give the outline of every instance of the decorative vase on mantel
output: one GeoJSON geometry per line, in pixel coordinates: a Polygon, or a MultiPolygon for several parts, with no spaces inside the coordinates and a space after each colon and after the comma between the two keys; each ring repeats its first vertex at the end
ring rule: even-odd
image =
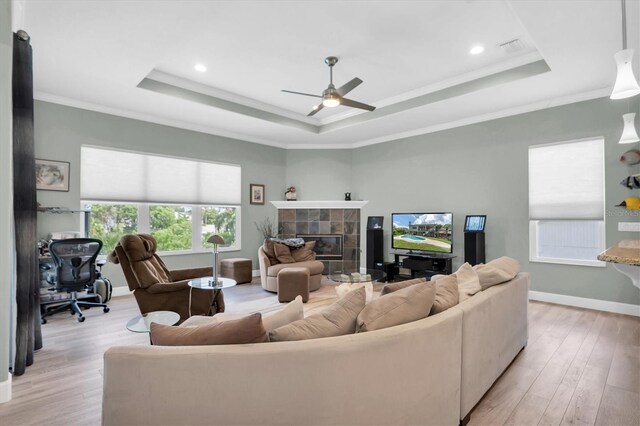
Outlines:
{"type": "Polygon", "coordinates": [[[296,188],[292,186],[290,187],[289,187],[285,193],[285,197],[287,201],[296,201],[297,197],[296,192],[296,188]]]}

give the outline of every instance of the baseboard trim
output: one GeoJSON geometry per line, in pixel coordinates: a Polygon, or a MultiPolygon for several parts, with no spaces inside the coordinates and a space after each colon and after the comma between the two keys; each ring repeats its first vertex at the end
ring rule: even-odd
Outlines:
{"type": "Polygon", "coordinates": [[[12,374],[8,373],[8,378],[6,381],[0,382],[0,403],[9,402],[12,398],[12,374]]]}
{"type": "Polygon", "coordinates": [[[112,292],[112,297],[117,297],[126,296],[131,294],[133,293],[129,290],[128,286],[114,286],[112,292]]]}
{"type": "Polygon", "coordinates": [[[259,277],[260,275],[260,270],[258,269],[256,270],[252,270],[252,277],[259,277]]]}
{"type": "Polygon", "coordinates": [[[539,301],[565,305],[615,313],[616,313],[640,317],[640,305],[635,305],[609,301],[571,296],[537,291],[529,291],[529,299],[539,301]]]}

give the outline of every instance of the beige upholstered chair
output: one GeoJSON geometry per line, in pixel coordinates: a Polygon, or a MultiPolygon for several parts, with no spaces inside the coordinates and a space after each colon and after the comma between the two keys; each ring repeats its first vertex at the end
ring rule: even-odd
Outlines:
{"type": "Polygon", "coordinates": [[[141,313],[163,310],[174,311],[180,315],[180,322],[186,320],[190,315],[208,315],[212,304],[214,313],[224,312],[224,299],[222,290],[214,292],[200,289],[191,289],[188,285],[188,280],[212,275],[212,267],[207,267],[176,270],[170,271],[160,257],[156,254],[157,242],[151,235],[143,234],[123,236],[113,252],[109,257],[110,261],[120,264],[130,289],[134,294],[141,313]],[[211,300],[215,292],[216,300],[211,300]]]}
{"type": "Polygon", "coordinates": [[[304,267],[309,269],[309,291],[314,291],[320,289],[322,274],[324,267],[322,262],[315,260],[283,264],[281,263],[272,265],[268,257],[261,246],[258,250],[258,257],[260,269],[261,280],[261,284],[264,289],[271,292],[277,293],[278,289],[278,272],[285,268],[296,267],[304,267]]]}

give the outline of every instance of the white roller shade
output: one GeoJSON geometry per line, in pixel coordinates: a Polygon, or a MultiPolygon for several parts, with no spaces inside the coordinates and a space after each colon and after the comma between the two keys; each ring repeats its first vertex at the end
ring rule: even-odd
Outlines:
{"type": "Polygon", "coordinates": [[[143,203],[164,203],[222,205],[239,205],[241,201],[241,166],[183,159],[88,147],[81,147],[81,198],[86,200],[103,201],[125,201],[143,203]]]}
{"type": "Polygon", "coordinates": [[[598,139],[547,145],[534,146],[529,148],[529,214],[531,220],[554,219],[577,219],[604,220],[604,140],[598,139]]]}

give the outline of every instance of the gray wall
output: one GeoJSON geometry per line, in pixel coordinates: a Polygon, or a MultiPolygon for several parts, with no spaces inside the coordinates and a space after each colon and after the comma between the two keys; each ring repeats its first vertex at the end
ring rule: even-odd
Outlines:
{"type": "MultiPolygon", "coordinates": [[[[242,167],[241,251],[223,252],[220,257],[244,257],[253,259],[253,268],[258,269],[257,248],[263,240],[253,223],[268,217],[276,219],[277,211],[269,201],[282,199],[280,192],[284,193],[286,166],[285,153],[282,149],[149,123],[100,113],[43,102],[35,102],[35,158],[67,161],[71,163],[70,192],[37,191],[38,202],[43,206],[79,208],[80,204],[80,147],[84,144],[238,164],[242,167]],[[249,183],[266,184],[266,205],[249,205],[249,183]]],[[[44,239],[50,231],[80,230],[80,218],[75,214],[60,214],[38,213],[38,235],[44,239]]],[[[209,265],[211,261],[210,254],[172,255],[163,257],[170,269],[209,265]]],[[[118,265],[107,264],[104,271],[115,286],[127,285],[118,265]]],[[[104,184],[109,185],[109,176],[104,176],[104,184]]]]}
{"type": "MultiPolygon", "coordinates": [[[[543,110],[396,141],[355,149],[352,154],[352,187],[360,199],[371,200],[363,209],[363,218],[370,215],[385,215],[385,244],[387,255],[390,250],[390,213],[395,212],[434,211],[452,211],[454,216],[454,268],[463,263],[463,222],[466,214],[487,214],[486,245],[488,259],[509,255],[519,260],[523,270],[531,272],[532,279],[531,290],[640,305],[640,293],[628,278],[615,271],[611,265],[601,268],[538,263],[529,262],[528,213],[528,146],[604,135],[606,149],[606,221],[607,247],[624,238],[638,238],[637,234],[617,231],[618,221],[638,221],[638,215],[614,206],[633,193],[618,183],[632,171],[639,172],[639,167],[629,168],[617,162],[622,153],[639,145],[621,145],[617,143],[622,130],[622,114],[627,112],[627,101],[614,102],[606,98],[543,110]]],[[[631,106],[631,111],[638,111],[638,99],[631,106]]]]}
{"type": "MultiPolygon", "coordinates": [[[[286,157],[287,166],[286,179],[287,186],[296,186],[297,200],[344,200],[344,192],[352,192],[351,183],[351,164],[352,150],[348,149],[324,150],[286,150],[286,157]]],[[[276,199],[283,199],[284,192],[276,199]]]]}
{"type": "Polygon", "coordinates": [[[13,186],[12,173],[12,100],[11,94],[12,57],[11,0],[0,0],[0,254],[0,307],[0,386],[8,380],[8,374],[10,350],[12,346],[10,328],[11,308],[12,304],[13,260],[14,246],[12,236],[13,186]]]}

